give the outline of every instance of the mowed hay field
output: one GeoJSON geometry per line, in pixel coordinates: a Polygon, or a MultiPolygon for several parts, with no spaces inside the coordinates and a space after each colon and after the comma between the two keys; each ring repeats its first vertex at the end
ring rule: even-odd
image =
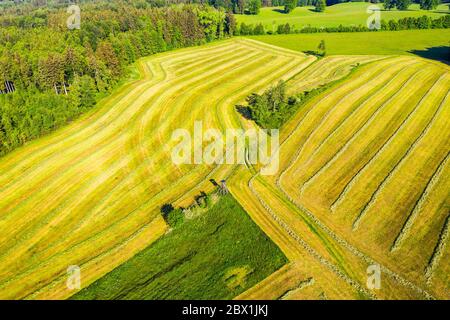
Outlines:
{"type": "Polygon", "coordinates": [[[228,127],[239,128],[241,123],[233,106],[252,92],[262,90],[281,79],[288,79],[310,64],[315,58],[247,40],[231,40],[199,48],[186,49],[141,60],[137,65],[143,78],[125,86],[101,103],[97,111],[45,138],[36,141],[0,159],[0,260],[0,298],[64,298],[74,294],[66,288],[66,271],[69,265],[79,265],[83,276],[82,283],[86,286],[125,261],[157,239],[168,229],[160,214],[160,207],[166,203],[182,204],[191,202],[200,191],[207,191],[214,188],[208,179],[222,180],[232,172],[233,166],[186,165],[177,167],[171,162],[171,150],[178,141],[171,141],[172,132],[179,128],[193,130],[194,120],[202,120],[204,126],[223,130],[228,127]]]}
{"type": "Polygon", "coordinates": [[[255,24],[262,23],[267,31],[275,31],[278,25],[288,23],[299,29],[306,26],[319,27],[336,27],[340,25],[348,26],[353,25],[357,26],[361,25],[365,26],[368,18],[372,13],[366,13],[369,6],[377,5],[381,10],[380,14],[381,18],[387,21],[392,19],[396,20],[407,17],[419,17],[426,15],[434,19],[449,13],[449,3],[441,4],[434,10],[420,10],[420,4],[413,4],[409,6],[408,10],[400,11],[395,9],[391,10],[384,10],[382,3],[375,4],[364,2],[347,2],[326,7],[325,12],[315,12],[314,6],[297,7],[288,14],[284,13],[284,7],[263,7],[258,15],[236,15],[237,23],[255,24]]]}
{"type": "Polygon", "coordinates": [[[450,68],[444,64],[412,56],[332,56],[322,59],[248,39],[233,39],[197,48],[184,49],[140,60],[137,64],[142,78],[124,86],[102,102],[97,110],[65,128],[21,148],[0,160],[0,256],[0,298],[57,299],[74,295],[65,286],[67,266],[81,265],[82,286],[86,287],[148,247],[169,230],[159,213],[163,204],[188,205],[199,192],[214,190],[210,180],[227,179],[230,192],[257,225],[280,249],[290,262],[239,296],[246,299],[416,299],[449,298],[449,236],[450,68]],[[235,108],[252,92],[261,92],[282,79],[286,80],[291,94],[327,84],[331,87],[302,106],[280,132],[280,168],[276,176],[261,176],[257,166],[213,165],[173,165],[170,154],[177,141],[171,141],[173,130],[183,128],[192,132],[195,120],[202,120],[204,128],[255,128],[254,123],[241,117],[235,108]],[[381,266],[382,281],[380,290],[367,289],[367,268],[370,264],[381,266]]]}
{"type": "Polygon", "coordinates": [[[396,62],[385,67],[382,72],[376,71],[369,80],[361,82],[361,77],[356,77],[314,102],[314,106],[292,124],[295,128],[287,139],[284,148],[288,150],[296,149],[277,181],[279,188],[295,203],[308,209],[319,219],[340,235],[396,270],[409,276],[424,285],[435,283],[443,297],[448,296],[449,282],[448,274],[442,273],[439,268],[448,268],[449,250],[448,246],[449,192],[448,160],[450,151],[450,92],[450,75],[448,67],[415,59],[397,58],[396,62]]]}
{"type": "Polygon", "coordinates": [[[99,299],[103,300],[120,299],[173,299],[177,300],[190,299],[194,300],[211,299],[230,299],[255,285],[287,263],[286,259],[279,249],[255,224],[230,194],[221,196],[212,196],[210,206],[191,213],[182,223],[131,259],[75,295],[70,299],[99,299]]]}
{"type": "MultiPolygon", "coordinates": [[[[450,187],[449,183],[450,125],[450,68],[443,64],[416,58],[402,56],[386,58],[363,66],[356,72],[307,104],[282,128],[280,153],[281,169],[276,177],[265,177],[251,174],[232,177],[236,195],[265,232],[269,234],[291,260],[303,262],[276,274],[266,283],[262,283],[240,297],[253,299],[281,297],[286,298],[300,296],[303,289],[312,294],[308,298],[334,297],[335,293],[327,283],[331,283],[331,273],[355,290],[351,298],[413,298],[418,299],[449,298],[449,273],[450,249],[449,243],[450,187]],[[381,290],[367,290],[365,283],[367,277],[366,268],[371,265],[379,265],[383,276],[381,290]],[[297,274],[298,282],[283,280],[287,273],[297,274]],[[305,266],[306,256],[312,260],[305,266]]],[[[289,82],[298,84],[308,69],[289,82]]],[[[326,59],[318,63],[326,70],[326,59]]]]}

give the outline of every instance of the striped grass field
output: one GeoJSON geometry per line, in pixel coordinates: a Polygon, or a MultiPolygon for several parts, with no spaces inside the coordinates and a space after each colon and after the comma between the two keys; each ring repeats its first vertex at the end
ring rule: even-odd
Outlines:
{"type": "Polygon", "coordinates": [[[0,159],[0,298],[63,299],[75,294],[65,286],[67,266],[81,265],[83,287],[88,286],[150,245],[169,230],[160,214],[162,204],[188,205],[199,192],[214,190],[210,180],[228,179],[229,190],[253,220],[291,262],[238,297],[244,299],[422,299],[449,297],[449,238],[450,68],[443,64],[409,56],[332,56],[322,59],[248,39],[232,39],[197,48],[188,48],[143,59],[136,64],[141,77],[123,86],[101,102],[99,107],[79,120],[0,159]],[[327,85],[332,86],[307,102],[280,130],[280,170],[276,176],[260,176],[257,167],[228,165],[174,165],[169,157],[175,142],[169,139],[176,128],[193,129],[194,121],[201,120],[205,128],[254,128],[254,123],[241,117],[234,108],[253,92],[261,92],[281,79],[287,80],[289,94],[327,85]],[[367,289],[367,266],[378,264],[382,272],[382,289],[367,289]]]}
{"type": "Polygon", "coordinates": [[[192,201],[194,195],[213,187],[208,180],[212,178],[218,181],[232,173],[233,166],[184,165],[177,167],[172,164],[170,157],[171,149],[177,142],[170,139],[173,131],[178,128],[193,129],[194,120],[202,120],[205,127],[221,129],[240,127],[240,121],[233,107],[253,91],[260,91],[279,80],[291,78],[315,59],[287,50],[276,50],[271,46],[247,40],[230,40],[203,47],[180,50],[140,60],[137,66],[141,74],[140,79],[123,87],[101,103],[95,111],[65,128],[25,146],[1,159],[0,164],[0,226],[2,233],[0,240],[0,298],[64,298],[72,294],[65,287],[66,269],[71,265],[80,265],[83,277],[82,282],[86,286],[128,259],[163,234],[167,228],[160,216],[160,207],[166,203],[181,204],[185,201],[192,201]]]}
{"type": "MultiPolygon", "coordinates": [[[[419,292],[423,289],[425,297],[449,298],[448,261],[450,250],[448,246],[449,190],[448,160],[450,149],[450,96],[450,70],[447,66],[415,58],[398,57],[385,59],[363,67],[347,81],[315,99],[284,127],[288,134],[281,149],[282,169],[280,175],[274,179],[279,191],[301,211],[309,213],[330,237],[356,254],[377,262],[398,282],[419,292]]],[[[382,289],[377,295],[384,298],[382,289]]]]}
{"type": "MultiPolygon", "coordinates": [[[[363,66],[355,72],[303,106],[289,122],[282,127],[280,157],[281,169],[276,177],[264,177],[255,172],[245,174],[241,172],[233,177],[232,190],[249,214],[283,251],[292,262],[259,284],[238,297],[244,299],[320,299],[324,298],[365,299],[449,299],[449,273],[449,171],[450,133],[449,110],[450,68],[443,64],[406,56],[380,58],[363,66]],[[382,274],[381,290],[367,290],[367,266],[378,264],[382,274]],[[337,295],[334,291],[336,287],[341,289],[337,295]]],[[[314,64],[289,81],[291,93],[311,81],[311,73],[325,74],[333,63],[328,63],[327,59],[340,59],[334,55],[314,64]]]]}

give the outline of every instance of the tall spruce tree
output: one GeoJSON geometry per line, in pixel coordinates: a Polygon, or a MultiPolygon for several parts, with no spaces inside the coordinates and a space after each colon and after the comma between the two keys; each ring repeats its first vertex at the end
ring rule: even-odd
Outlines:
{"type": "Polygon", "coordinates": [[[295,8],[297,4],[297,0],[285,0],[284,12],[287,13],[288,13],[292,12],[295,8]]]}
{"type": "Polygon", "coordinates": [[[432,10],[436,9],[440,2],[439,0],[420,0],[420,8],[423,10],[432,10]]]}
{"type": "Polygon", "coordinates": [[[315,11],[318,12],[324,12],[326,7],[326,1],[324,0],[317,0],[315,4],[315,11]]]}

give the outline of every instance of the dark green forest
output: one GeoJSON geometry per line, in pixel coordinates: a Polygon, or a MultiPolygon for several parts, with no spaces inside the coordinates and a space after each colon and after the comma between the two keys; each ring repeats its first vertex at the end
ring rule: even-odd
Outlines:
{"type": "Polygon", "coordinates": [[[93,107],[100,96],[113,89],[126,75],[126,67],[141,57],[177,48],[198,45],[234,34],[234,18],[225,11],[202,5],[180,5],[168,7],[156,7],[149,4],[134,2],[130,5],[125,1],[98,1],[81,4],[82,17],[81,28],[70,30],[66,22],[70,15],[67,11],[67,4],[55,3],[36,8],[36,3],[32,2],[17,6],[2,6],[0,21],[0,90],[5,93],[8,83],[13,83],[16,92],[0,95],[0,155],[4,154],[32,139],[42,135],[72,120],[85,111],[93,107]]]}

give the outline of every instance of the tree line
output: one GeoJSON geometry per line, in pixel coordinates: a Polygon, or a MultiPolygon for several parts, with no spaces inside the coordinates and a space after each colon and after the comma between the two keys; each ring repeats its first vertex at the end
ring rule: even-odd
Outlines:
{"type": "MultiPolygon", "coordinates": [[[[334,27],[321,27],[305,26],[299,29],[289,23],[277,25],[276,29],[266,30],[263,24],[250,24],[240,23],[235,30],[235,35],[249,35],[280,34],[303,33],[337,32],[359,32],[378,31],[376,30],[372,30],[367,27],[362,25],[356,26],[347,26],[341,25],[334,27]]],[[[385,31],[391,31],[417,29],[435,29],[450,28],[450,15],[446,15],[435,19],[425,15],[421,17],[408,17],[395,20],[393,19],[388,21],[384,20],[381,20],[380,25],[380,30],[385,31]]]]}
{"type": "Polygon", "coordinates": [[[4,14],[0,20],[0,91],[4,91],[5,82],[12,82],[16,89],[14,93],[0,94],[0,155],[8,152],[30,140],[63,125],[94,106],[98,97],[113,89],[126,75],[127,66],[141,57],[173,49],[201,44],[234,34],[235,22],[231,15],[207,5],[182,5],[156,8],[149,6],[138,8],[121,1],[113,1],[106,3],[88,3],[82,6],[82,21],[80,30],[69,30],[66,25],[68,15],[65,10],[54,7],[48,7],[22,14],[4,14]]]}

